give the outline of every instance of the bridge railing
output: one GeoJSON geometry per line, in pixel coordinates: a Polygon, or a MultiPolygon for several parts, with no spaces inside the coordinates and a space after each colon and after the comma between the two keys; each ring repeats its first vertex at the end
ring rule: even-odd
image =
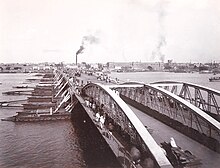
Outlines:
{"type": "Polygon", "coordinates": [[[200,85],[184,82],[166,81],[162,81],[160,82],[156,82],[151,84],[153,85],[161,87],[175,94],[188,101],[197,107],[206,112],[220,121],[220,91],[206,87],[200,85]]]}
{"type": "Polygon", "coordinates": [[[109,87],[99,84],[90,83],[84,86],[82,90],[82,94],[85,99],[89,99],[91,102],[95,102],[96,107],[101,107],[106,117],[107,125],[109,121],[114,122],[115,130],[124,143],[125,141],[124,149],[129,153],[132,146],[134,146],[139,149],[142,155],[142,160],[150,158],[152,159],[156,167],[172,167],[170,163],[164,154],[159,146],[154,140],[147,130],[136,116],[123,100],[119,97],[117,92],[112,91],[109,87]]]}
{"type": "Polygon", "coordinates": [[[66,111],[71,112],[75,105],[76,105],[77,101],[77,100],[74,95],[76,91],[76,85],[72,78],[69,78],[67,74],[66,74],[61,71],[55,70],[55,79],[53,80],[56,80],[54,87],[54,97],[52,98],[55,98],[59,96],[62,97],[56,103],[55,109],[54,109],[53,113],[57,113],[60,108],[63,107],[64,107],[66,111]]]}
{"type": "MultiPolygon", "coordinates": [[[[146,84],[142,87],[136,87],[132,85],[122,86],[124,85],[118,86],[114,86],[113,90],[114,89],[118,91],[123,97],[128,98],[133,101],[143,106],[142,110],[146,110],[145,106],[151,109],[150,115],[158,116],[158,119],[162,120],[169,125],[174,127],[180,131],[187,134],[191,137],[215,150],[220,151],[220,123],[200,109],[196,107],[187,101],[172,93],[166,90],[156,86],[146,84]]],[[[142,107],[140,106],[137,105],[137,107],[142,107]]]]}

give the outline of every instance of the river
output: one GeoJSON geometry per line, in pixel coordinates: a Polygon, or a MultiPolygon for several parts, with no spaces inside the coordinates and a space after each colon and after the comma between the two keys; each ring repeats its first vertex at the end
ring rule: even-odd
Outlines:
{"type": "MultiPolygon", "coordinates": [[[[3,168],[48,168],[52,168],[99,167],[118,167],[118,164],[112,153],[93,126],[86,117],[85,113],[82,112],[80,106],[77,114],[73,114],[73,119],[70,121],[59,121],[41,122],[17,123],[5,121],[0,121],[0,167],[3,168]]],[[[170,80],[190,82],[213,88],[214,89],[220,90],[220,86],[218,82],[209,82],[208,79],[211,74],[185,73],[176,73],[154,72],[138,72],[136,73],[112,73],[111,77],[119,79],[123,81],[138,81],[147,83],[165,80],[170,80]]],[[[12,87],[20,84],[25,81],[25,79],[33,77],[35,74],[0,74],[0,82],[2,83],[0,86],[0,101],[18,100],[25,99],[27,96],[14,96],[2,95],[2,92],[12,90],[12,87]]],[[[0,107],[0,119],[14,115],[20,109],[14,108],[4,108],[0,107]]]]}
{"type": "Polygon", "coordinates": [[[111,73],[111,75],[112,78],[117,78],[123,81],[137,81],[147,83],[155,82],[160,81],[173,81],[188,82],[201,85],[204,86],[209,87],[213,89],[220,90],[220,82],[209,82],[209,78],[214,75],[210,74],[191,73],[180,73],[162,72],[148,72],[124,73],[120,73],[115,72],[111,73]]]}
{"type": "MultiPolygon", "coordinates": [[[[105,143],[96,129],[92,128],[93,126],[86,116],[84,111],[79,107],[77,113],[79,114],[73,114],[73,119],[70,121],[56,121],[34,122],[21,122],[0,121],[0,168],[62,168],[105,167],[119,167],[115,157],[108,146],[105,143]]],[[[21,96],[3,95],[2,92],[14,90],[13,86],[19,85],[29,78],[33,78],[35,74],[21,74],[0,74],[0,82],[2,83],[0,86],[0,101],[21,100],[26,98],[26,96],[21,96]]],[[[15,113],[21,109],[13,108],[6,108],[0,107],[0,118],[4,118],[17,114],[15,113]]]]}

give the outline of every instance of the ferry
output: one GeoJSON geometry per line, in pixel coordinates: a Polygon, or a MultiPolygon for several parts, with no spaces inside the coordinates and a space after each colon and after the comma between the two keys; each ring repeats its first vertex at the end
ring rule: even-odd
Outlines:
{"type": "Polygon", "coordinates": [[[220,76],[215,76],[217,77],[210,77],[209,80],[211,82],[219,81],[220,83],[220,76]]]}

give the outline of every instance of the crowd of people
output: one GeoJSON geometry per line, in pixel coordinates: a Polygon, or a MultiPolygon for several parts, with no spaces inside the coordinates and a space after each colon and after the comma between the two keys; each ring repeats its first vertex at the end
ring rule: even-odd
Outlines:
{"type": "Polygon", "coordinates": [[[91,108],[94,113],[95,119],[95,120],[100,128],[102,129],[106,128],[111,135],[112,135],[113,127],[114,129],[113,122],[111,122],[111,118],[109,118],[107,114],[104,111],[104,104],[99,105],[98,106],[92,98],[86,98],[85,100],[85,104],[86,106],[91,108]]]}

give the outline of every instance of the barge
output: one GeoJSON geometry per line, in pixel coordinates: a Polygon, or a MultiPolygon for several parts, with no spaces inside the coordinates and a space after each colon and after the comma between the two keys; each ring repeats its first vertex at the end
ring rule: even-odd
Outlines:
{"type": "Polygon", "coordinates": [[[64,120],[70,120],[71,118],[71,113],[55,114],[39,114],[33,113],[29,113],[25,115],[20,115],[18,114],[14,116],[3,119],[0,120],[5,121],[23,122],[43,121],[47,121],[64,120]]]}
{"type": "MultiPolygon", "coordinates": [[[[43,121],[64,120],[70,120],[71,116],[71,113],[67,110],[64,107],[68,105],[61,101],[64,97],[64,95],[56,97],[55,99],[54,95],[61,90],[58,90],[54,89],[54,74],[45,74],[42,79],[40,79],[38,84],[37,84],[33,90],[27,90],[11,91],[3,93],[5,94],[10,94],[8,95],[15,94],[23,94],[30,95],[30,97],[27,97],[27,101],[23,103],[21,103],[19,107],[22,107],[23,111],[17,112],[17,114],[11,117],[6,118],[1,120],[6,121],[22,122],[43,121]]],[[[3,107],[7,106],[8,108],[9,104],[2,101],[1,106],[3,107]]],[[[67,103],[70,104],[72,103],[67,103]]]]}

